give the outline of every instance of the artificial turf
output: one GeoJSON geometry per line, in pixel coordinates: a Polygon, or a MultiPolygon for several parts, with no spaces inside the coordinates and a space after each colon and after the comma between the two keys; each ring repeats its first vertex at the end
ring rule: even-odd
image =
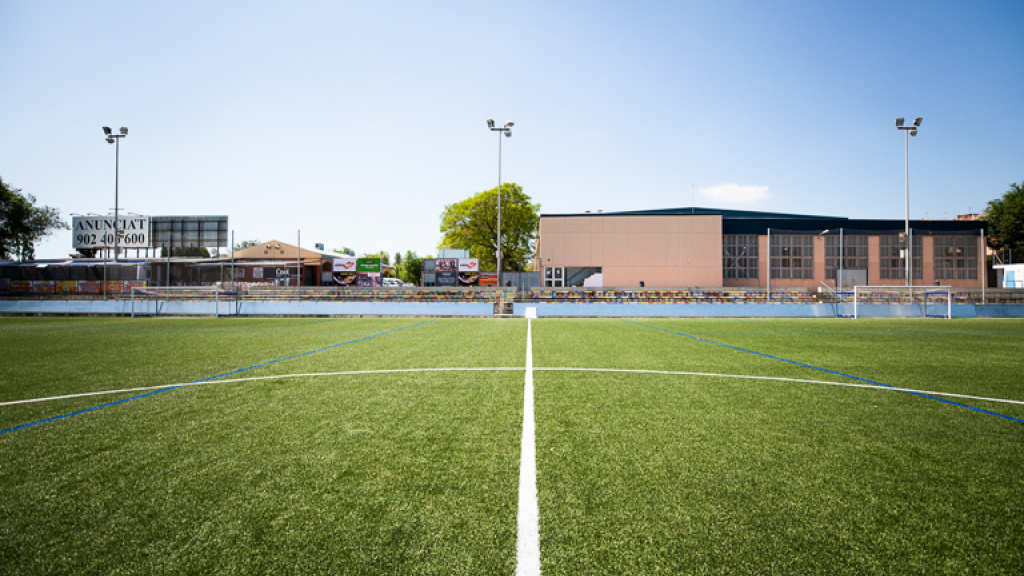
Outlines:
{"type": "MultiPolygon", "coordinates": [[[[516,511],[526,320],[390,318],[360,319],[0,318],[0,403],[62,395],[202,382],[0,434],[0,572],[6,574],[511,574],[515,571],[516,511]]],[[[1019,362],[1024,322],[1009,320],[861,320],[543,319],[532,321],[542,564],[546,574],[1015,574],[1024,560],[1024,405],[883,390],[881,385],[1024,401],[1019,362]],[[800,380],[858,384],[856,388],[800,380]]],[[[0,406],[1,431],[146,393],[126,392],[0,406]]]]}

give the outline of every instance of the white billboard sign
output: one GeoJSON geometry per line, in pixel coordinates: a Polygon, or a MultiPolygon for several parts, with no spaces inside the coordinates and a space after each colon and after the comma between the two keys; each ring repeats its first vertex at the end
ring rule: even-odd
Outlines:
{"type": "Polygon", "coordinates": [[[357,258],[333,258],[333,272],[357,272],[357,258]]]}
{"type": "Polygon", "coordinates": [[[479,258],[459,258],[459,272],[479,272],[479,258]]]}
{"type": "MultiPolygon", "coordinates": [[[[72,224],[73,249],[88,249],[113,248],[115,244],[114,239],[114,233],[115,229],[113,216],[74,216],[72,224]]],[[[145,249],[150,247],[150,224],[148,216],[132,216],[119,216],[117,230],[121,236],[117,242],[118,248],[133,249],[145,249]]]]}

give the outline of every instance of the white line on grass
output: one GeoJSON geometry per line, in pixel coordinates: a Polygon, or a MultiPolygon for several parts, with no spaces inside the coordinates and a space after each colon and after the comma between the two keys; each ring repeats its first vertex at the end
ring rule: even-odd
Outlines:
{"type": "MultiPolygon", "coordinates": [[[[485,368],[449,367],[447,368],[425,368],[351,371],[319,373],[292,374],[217,380],[112,390],[97,391],[75,394],[0,402],[0,407],[14,405],[70,399],[93,396],[142,392],[170,388],[259,381],[295,378],[310,378],[355,375],[457,371],[523,371],[521,367],[493,367],[485,368]]],[[[886,387],[870,384],[749,375],[632,369],[577,368],[565,367],[530,367],[531,371],[562,371],[624,373],[694,376],[817,384],[868,389],[889,392],[907,392],[992,402],[1024,405],[1024,401],[986,397],[894,387],[886,387]]]]}
{"type": "Polygon", "coordinates": [[[539,525],[539,506],[537,498],[535,428],[533,397],[532,320],[528,320],[526,351],[526,363],[524,393],[524,407],[522,433],[519,489],[517,544],[517,576],[537,576],[541,575],[539,525]]]}
{"type": "Polygon", "coordinates": [[[938,392],[861,383],[840,382],[791,378],[748,375],[740,375],[675,371],[666,371],[635,369],[568,368],[536,368],[537,371],[567,371],[590,372],[632,373],[663,375],[683,375],[713,377],[736,379],[745,379],[820,384],[834,386],[859,388],[893,392],[907,392],[994,402],[1024,405],[1024,401],[974,396],[952,393],[938,392]]]}
{"type": "Polygon", "coordinates": [[[193,386],[205,386],[209,385],[309,377],[323,377],[353,375],[430,372],[451,371],[520,371],[524,368],[510,367],[470,368],[453,367],[455,368],[426,368],[353,371],[277,375],[229,379],[207,380],[185,383],[158,385],[154,386],[112,390],[97,391],[49,397],[0,402],[1,406],[60,400],[102,395],[130,393],[163,389],[168,388],[181,388],[193,386]]]}

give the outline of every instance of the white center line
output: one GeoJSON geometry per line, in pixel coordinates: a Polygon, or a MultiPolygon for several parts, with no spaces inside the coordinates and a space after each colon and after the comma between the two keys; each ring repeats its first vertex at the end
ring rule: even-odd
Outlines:
{"type": "Polygon", "coordinates": [[[516,576],[537,576],[541,575],[539,524],[539,507],[537,498],[535,429],[533,397],[532,320],[528,320],[525,380],[519,491],[516,576]]]}

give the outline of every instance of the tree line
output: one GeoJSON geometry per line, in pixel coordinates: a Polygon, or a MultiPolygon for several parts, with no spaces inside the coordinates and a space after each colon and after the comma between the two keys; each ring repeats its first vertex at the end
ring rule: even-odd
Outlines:
{"type": "MultiPolygon", "coordinates": [[[[480,259],[480,270],[496,270],[498,250],[502,255],[502,269],[512,271],[527,271],[532,265],[539,222],[540,205],[534,203],[517,183],[501,184],[501,238],[498,237],[498,188],[482,191],[460,202],[446,205],[440,216],[440,231],[443,236],[438,249],[467,249],[471,257],[480,259]]],[[[0,260],[25,261],[35,259],[35,244],[56,230],[71,228],[61,219],[60,209],[38,205],[36,197],[11,186],[0,178],[0,260]]],[[[1012,183],[1003,196],[989,202],[984,217],[988,224],[988,246],[994,250],[1010,250],[1024,257],[1024,183],[1012,183]]],[[[414,251],[396,252],[393,256],[385,251],[363,253],[362,257],[376,257],[395,269],[395,275],[403,281],[420,284],[422,261],[432,256],[420,256],[414,251]]],[[[246,240],[235,246],[236,250],[258,244],[257,240],[246,240]]],[[[355,252],[346,246],[334,252],[355,257],[355,252]]],[[[187,255],[172,252],[172,256],[187,255]]]]}

